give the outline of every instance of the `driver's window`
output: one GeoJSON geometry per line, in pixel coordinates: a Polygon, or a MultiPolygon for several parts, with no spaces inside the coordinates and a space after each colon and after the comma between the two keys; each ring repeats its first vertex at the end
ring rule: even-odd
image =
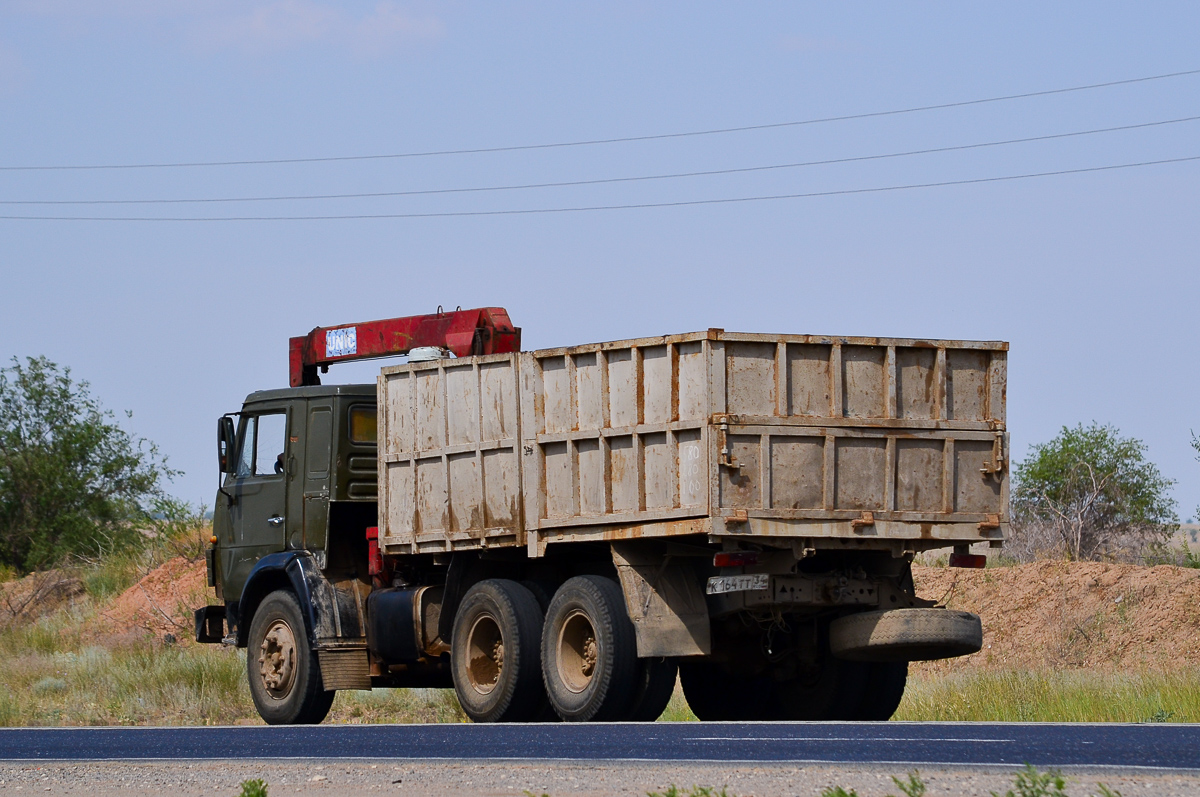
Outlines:
{"type": "Polygon", "coordinates": [[[272,475],[283,474],[285,466],[286,424],[286,413],[272,414],[246,417],[236,477],[272,475]]]}
{"type": "Polygon", "coordinates": [[[258,416],[256,447],[254,470],[255,475],[274,475],[283,473],[285,466],[286,424],[286,414],[281,413],[258,416]]]}

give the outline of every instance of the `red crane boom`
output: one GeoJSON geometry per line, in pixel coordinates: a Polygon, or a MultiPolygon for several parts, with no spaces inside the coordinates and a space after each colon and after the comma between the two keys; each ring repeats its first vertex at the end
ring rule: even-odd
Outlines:
{"type": "Polygon", "coordinates": [[[405,354],[417,347],[433,346],[448,349],[458,357],[520,351],[520,329],[513,326],[505,309],[492,307],[439,313],[427,315],[404,317],[329,327],[317,327],[306,335],[291,338],[289,344],[289,374],[291,387],[320,385],[319,369],[326,372],[329,364],[405,354]]]}

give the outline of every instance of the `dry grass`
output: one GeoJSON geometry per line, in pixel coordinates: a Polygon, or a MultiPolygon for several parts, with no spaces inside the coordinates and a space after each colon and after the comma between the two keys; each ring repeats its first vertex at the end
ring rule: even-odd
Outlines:
{"type": "Polygon", "coordinates": [[[896,715],[896,720],[1069,722],[1200,722],[1200,668],[1190,666],[1174,671],[1149,671],[1126,673],[1083,670],[1067,671],[1042,670],[1020,671],[967,670],[941,675],[928,675],[911,678],[902,703],[896,715]]]}
{"type": "MultiPolygon", "coordinates": [[[[220,646],[168,645],[157,639],[98,644],[84,632],[92,607],[76,607],[0,634],[0,725],[258,724],[246,685],[245,652],[220,646]]],[[[998,671],[977,669],[913,675],[896,720],[999,721],[1200,722],[1200,668],[1188,667],[1173,672],[1153,671],[1122,673],[1075,670],[998,671]]],[[[398,689],[340,693],[328,721],[344,723],[462,722],[467,721],[451,690],[398,689]]],[[[695,721],[678,688],[662,721],[695,721]]]]}
{"type": "MultiPolygon", "coordinates": [[[[985,652],[952,662],[915,665],[897,720],[1036,721],[1200,721],[1200,668],[1177,663],[1195,662],[1200,628],[1200,573],[1184,568],[1042,563],[998,570],[952,572],[938,568],[918,568],[918,587],[985,616],[985,652]]],[[[140,552],[0,585],[0,725],[238,724],[259,722],[247,692],[244,651],[189,642],[189,609],[208,600],[196,540],[206,538],[207,530],[187,527],[140,552]]],[[[328,721],[343,723],[467,722],[451,690],[399,690],[339,693],[328,721]]],[[[678,687],[662,721],[696,721],[678,687]]]]}
{"type": "MultiPolygon", "coordinates": [[[[6,664],[0,672],[0,726],[86,725],[218,725],[260,723],[250,699],[245,676],[245,651],[219,646],[182,645],[142,640],[107,646],[87,643],[75,618],[59,616],[0,634],[0,656],[6,664]]],[[[450,690],[378,690],[340,693],[328,721],[347,723],[407,722],[462,722],[467,720],[450,690]]]]}

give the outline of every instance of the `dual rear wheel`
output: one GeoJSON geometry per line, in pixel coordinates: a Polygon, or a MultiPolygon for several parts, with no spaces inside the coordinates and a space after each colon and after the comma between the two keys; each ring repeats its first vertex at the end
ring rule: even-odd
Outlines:
{"type": "Polygon", "coordinates": [[[451,658],[456,693],[465,712],[477,722],[514,722],[561,719],[567,721],[653,721],[664,711],[675,683],[676,667],[671,659],[637,659],[635,631],[626,613],[621,589],[614,580],[598,576],[582,576],[570,579],[557,589],[544,608],[531,586],[505,579],[489,579],[475,584],[464,597],[455,619],[451,658]]]}
{"type": "Polygon", "coordinates": [[[884,721],[893,716],[901,701],[907,681],[908,662],[861,662],[840,660],[826,653],[820,660],[796,673],[780,678],[768,670],[756,675],[734,672],[712,660],[696,660],[680,665],[680,682],[689,706],[700,720],[711,721],[884,721]]]}

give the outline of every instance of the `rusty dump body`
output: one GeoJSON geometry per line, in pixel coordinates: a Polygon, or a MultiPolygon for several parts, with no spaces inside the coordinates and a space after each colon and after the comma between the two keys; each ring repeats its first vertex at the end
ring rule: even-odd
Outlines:
{"type": "Polygon", "coordinates": [[[885,549],[897,557],[933,548],[1003,540],[1007,524],[1008,482],[1005,401],[1007,343],[990,342],[747,334],[712,331],[499,355],[471,357],[384,368],[379,378],[380,546],[390,555],[522,546],[535,558],[557,543],[705,535],[713,542],[751,540],[802,549],[885,549]]]}

